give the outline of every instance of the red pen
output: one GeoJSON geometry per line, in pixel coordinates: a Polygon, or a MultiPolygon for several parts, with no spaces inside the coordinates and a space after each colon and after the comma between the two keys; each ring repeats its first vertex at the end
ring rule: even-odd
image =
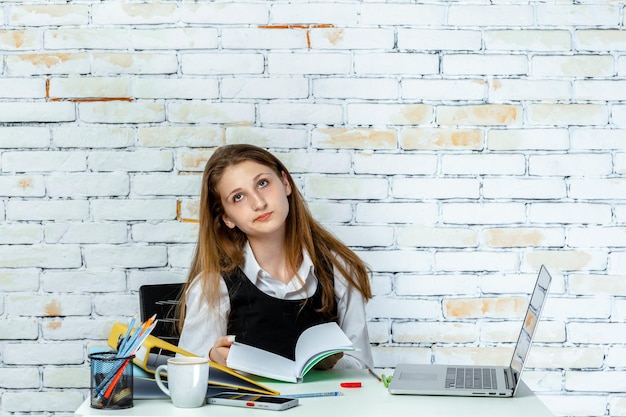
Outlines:
{"type": "Polygon", "coordinates": [[[340,386],[344,388],[358,388],[362,387],[362,383],[360,382],[344,382],[340,383],[340,386]]]}

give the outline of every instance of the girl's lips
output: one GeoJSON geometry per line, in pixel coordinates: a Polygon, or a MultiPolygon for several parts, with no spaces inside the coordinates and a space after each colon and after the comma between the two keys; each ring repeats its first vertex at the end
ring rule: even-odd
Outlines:
{"type": "Polygon", "coordinates": [[[271,212],[260,215],[254,220],[258,222],[263,222],[268,220],[271,216],[272,214],[271,212]]]}

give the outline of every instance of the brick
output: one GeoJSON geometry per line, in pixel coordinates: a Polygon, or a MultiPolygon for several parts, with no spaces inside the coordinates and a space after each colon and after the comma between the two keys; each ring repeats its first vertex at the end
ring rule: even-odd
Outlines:
{"type": "Polygon", "coordinates": [[[569,148],[569,132],[565,129],[558,129],[552,128],[548,129],[530,128],[519,129],[514,128],[510,129],[493,129],[488,131],[486,141],[487,149],[496,151],[519,150],[565,150],[569,148]]]}
{"type": "MultiPolygon", "coordinates": [[[[37,320],[33,318],[23,318],[17,317],[15,318],[11,318],[5,319],[0,322],[0,340],[37,340],[39,336],[39,325],[37,320]]],[[[11,312],[11,300],[9,296],[7,300],[6,312],[10,314],[11,312]]],[[[3,384],[0,380],[0,388],[3,384]]]]}
{"type": "Polygon", "coordinates": [[[450,54],[442,57],[442,72],[446,75],[463,75],[472,76],[485,74],[486,75],[523,75],[528,73],[529,64],[526,57],[520,55],[482,54],[478,55],[470,54],[450,54]]]}
{"type": "Polygon", "coordinates": [[[612,56],[608,55],[538,55],[531,58],[531,75],[535,77],[608,77],[613,75],[614,71],[614,60],[612,56]]]}
{"type": "Polygon", "coordinates": [[[366,313],[368,318],[391,318],[418,319],[422,320],[429,319],[441,319],[441,304],[437,301],[410,299],[402,299],[387,297],[376,297],[369,301],[366,307],[366,313]]]}
{"type": "Polygon", "coordinates": [[[41,412],[45,411],[50,412],[72,412],[77,409],[84,400],[82,392],[68,390],[66,391],[36,391],[8,392],[3,395],[3,403],[2,410],[8,412],[41,412]]]}
{"type": "Polygon", "coordinates": [[[152,220],[173,220],[176,216],[176,200],[172,199],[133,199],[115,200],[104,199],[91,201],[91,209],[94,220],[99,221],[115,220],[119,221],[152,220]]]}
{"type": "Polygon", "coordinates": [[[131,227],[131,235],[134,242],[165,243],[170,243],[174,242],[181,243],[192,243],[197,240],[198,232],[198,224],[175,222],[162,222],[157,224],[150,224],[146,223],[140,224],[136,224],[131,227]]]}
{"type": "Polygon", "coordinates": [[[35,389],[40,388],[40,377],[38,368],[34,367],[1,367],[2,371],[0,373],[0,387],[7,389],[35,389]]]}
{"type": "Polygon", "coordinates": [[[482,36],[480,30],[469,30],[457,28],[453,30],[432,28],[424,29],[407,28],[399,27],[397,37],[398,48],[402,50],[411,50],[426,51],[431,50],[435,51],[446,50],[455,50],[477,51],[482,48],[482,36]]]}
{"type": "Polygon", "coordinates": [[[181,79],[163,78],[156,79],[142,77],[135,80],[132,89],[132,96],[137,98],[150,99],[158,99],[162,98],[169,99],[200,99],[217,98],[219,94],[217,80],[211,79],[207,79],[185,78],[181,79]],[[155,84],[159,86],[155,89],[155,84]]]}
{"type": "Polygon", "coordinates": [[[423,26],[436,26],[445,24],[445,6],[441,5],[407,4],[373,4],[363,3],[360,9],[360,24],[369,25],[394,25],[402,26],[406,25],[423,26]]]}
{"type": "Polygon", "coordinates": [[[373,104],[349,103],[347,106],[347,120],[349,124],[366,125],[405,125],[426,124],[432,121],[433,117],[433,110],[431,106],[420,104],[373,104]]]}
{"type": "Polygon", "coordinates": [[[482,241],[486,246],[493,247],[545,247],[549,246],[554,247],[562,247],[565,243],[565,233],[563,229],[559,228],[548,228],[513,227],[509,228],[496,228],[484,229],[482,233],[482,241]]]}
{"type": "Polygon", "coordinates": [[[437,169],[437,157],[433,155],[405,154],[376,154],[360,153],[355,155],[353,160],[354,168],[354,172],[360,174],[379,174],[392,175],[396,174],[415,175],[431,175],[435,173],[437,169]]]}
{"type": "Polygon", "coordinates": [[[163,102],[153,101],[130,102],[120,101],[107,101],[103,102],[91,102],[79,103],[79,111],[82,121],[89,123],[153,123],[165,121],[165,108],[163,102]]]}
{"type": "Polygon", "coordinates": [[[562,347],[554,348],[539,346],[533,346],[531,358],[528,365],[537,368],[551,368],[555,367],[562,368],[601,368],[605,353],[603,348],[595,347],[562,347]]]}
{"type": "Polygon", "coordinates": [[[266,4],[262,4],[249,2],[239,2],[235,3],[186,3],[180,5],[180,18],[182,22],[213,24],[265,24],[269,23],[270,3],[266,4]]]}
{"type": "Polygon", "coordinates": [[[45,195],[45,185],[43,176],[21,175],[4,175],[0,177],[0,196],[9,196],[32,197],[40,197],[45,195]]]}
{"type": "Polygon", "coordinates": [[[531,223],[546,223],[569,224],[579,223],[584,224],[610,224],[612,217],[610,205],[601,203],[571,203],[564,202],[560,203],[533,203],[529,205],[528,218],[531,223]]]}
{"type": "Polygon", "coordinates": [[[576,271],[587,270],[602,270],[606,269],[608,256],[607,251],[600,248],[591,250],[577,249],[579,250],[562,249],[558,251],[540,249],[529,251],[524,254],[524,260],[521,269],[528,270],[537,271],[542,263],[550,270],[556,272],[560,270],[576,271]]]}
{"type": "Polygon", "coordinates": [[[569,390],[599,392],[597,391],[614,392],[624,392],[624,371],[586,371],[565,371],[565,388],[569,390]]]}
{"type": "Polygon", "coordinates": [[[394,46],[394,33],[393,29],[379,28],[315,28],[309,30],[310,36],[310,47],[314,50],[357,50],[374,49],[391,50],[394,46]]]}
{"type": "Polygon", "coordinates": [[[309,209],[316,220],[326,223],[346,223],[352,220],[353,216],[351,204],[338,202],[318,203],[312,202],[308,204],[309,209]]]}
{"type": "Polygon", "coordinates": [[[387,224],[392,223],[427,224],[434,224],[438,218],[438,208],[436,203],[408,203],[398,202],[388,203],[382,202],[378,203],[374,202],[370,203],[364,202],[356,204],[355,219],[358,222],[387,224]]]}
{"type": "Polygon", "coordinates": [[[59,152],[51,151],[21,151],[13,152],[7,151],[2,154],[2,170],[8,172],[34,172],[61,171],[72,172],[85,170],[87,166],[85,153],[82,151],[63,151],[59,152]]]}
{"type": "Polygon", "coordinates": [[[190,196],[200,195],[201,175],[181,175],[159,174],[146,174],[134,176],[131,182],[131,186],[134,193],[138,196],[175,196],[186,195],[190,196]]]}
{"type": "Polygon", "coordinates": [[[128,289],[137,292],[142,285],[151,284],[176,283],[184,283],[187,277],[186,270],[137,270],[128,272],[128,289]]]}
{"type": "Polygon", "coordinates": [[[611,29],[602,29],[598,30],[594,29],[580,29],[574,32],[574,41],[578,51],[596,51],[603,52],[617,50],[621,50],[626,40],[626,34],[619,30],[611,29]]]}
{"type": "Polygon", "coordinates": [[[102,151],[94,151],[89,153],[87,162],[91,171],[123,171],[127,172],[150,171],[171,171],[173,167],[173,154],[171,150],[143,149],[139,149],[132,152],[102,151]]]}
{"type": "Polygon", "coordinates": [[[509,105],[469,105],[467,106],[442,106],[437,108],[437,113],[436,118],[437,122],[443,125],[473,125],[496,126],[516,126],[520,125],[523,117],[521,106],[509,105]]]}
{"type": "Polygon", "coordinates": [[[376,78],[323,78],[313,81],[313,95],[318,98],[342,99],[351,98],[369,100],[376,100],[397,99],[399,95],[399,86],[397,81],[392,79],[376,78]]]}
{"type": "Polygon", "coordinates": [[[569,229],[568,238],[568,243],[575,247],[606,247],[624,247],[626,244],[624,237],[626,233],[626,228],[622,227],[589,227],[579,228],[573,227],[569,229]]]}
{"type": "Polygon", "coordinates": [[[25,295],[16,294],[8,295],[6,309],[8,314],[18,316],[58,317],[75,316],[84,316],[91,314],[91,297],[83,295],[70,295],[66,294],[52,295],[25,294],[25,295]]]}
{"type": "Polygon", "coordinates": [[[239,53],[235,54],[231,53],[219,53],[181,53],[180,60],[182,73],[186,75],[221,74],[260,74],[264,72],[264,58],[262,54],[258,53],[239,53]]]}
{"type": "Polygon", "coordinates": [[[254,122],[255,118],[254,105],[246,103],[210,103],[202,101],[177,101],[171,103],[168,107],[168,118],[171,122],[178,123],[239,123],[254,122]]]}
{"type": "Polygon", "coordinates": [[[196,245],[187,244],[189,245],[179,244],[169,244],[168,247],[168,252],[167,254],[169,262],[172,268],[177,269],[177,268],[182,269],[182,268],[187,269],[191,263],[193,254],[195,249],[196,245]]]}
{"type": "Polygon", "coordinates": [[[176,55],[171,53],[94,53],[92,56],[92,71],[97,75],[122,74],[176,74],[178,69],[178,63],[176,55]]]}
{"type": "Polygon", "coordinates": [[[6,57],[7,75],[31,75],[54,74],[69,74],[73,75],[89,73],[90,69],[89,54],[82,52],[70,52],[66,53],[29,53],[10,55],[6,57]]]}
{"type": "Polygon", "coordinates": [[[8,21],[11,26],[45,26],[84,25],[88,24],[89,16],[89,5],[65,4],[40,4],[38,5],[27,5],[10,7],[8,13],[8,21]]]}
{"type": "Polygon", "coordinates": [[[363,52],[355,54],[354,61],[355,73],[367,75],[378,74],[390,75],[393,74],[403,74],[406,68],[410,68],[417,73],[422,74],[438,74],[439,70],[439,61],[437,56],[428,54],[406,53],[369,53],[363,52]]]}
{"type": "Polygon", "coordinates": [[[66,220],[86,220],[89,215],[89,205],[87,201],[75,200],[23,200],[25,201],[14,200],[7,203],[7,219],[16,220],[29,221],[55,220],[59,221],[66,220]]]}
{"type": "Polygon", "coordinates": [[[412,226],[397,227],[397,244],[402,247],[415,247],[420,248],[427,247],[431,247],[435,248],[440,247],[448,248],[461,247],[468,248],[477,246],[478,240],[476,231],[468,228],[440,227],[412,226]]]}
{"type": "Polygon", "coordinates": [[[569,293],[574,295],[597,296],[621,296],[626,294],[626,284],[623,275],[610,275],[588,274],[570,274],[568,278],[569,289],[569,293]]]}
{"type": "Polygon", "coordinates": [[[596,297],[591,299],[587,298],[564,298],[560,297],[551,299],[546,303],[545,312],[546,317],[574,320],[579,319],[587,319],[599,321],[608,319],[611,315],[612,305],[612,301],[607,297],[596,297]]]}
{"type": "Polygon", "coordinates": [[[434,346],[432,349],[435,363],[442,364],[459,364],[459,363],[476,365],[509,366],[512,354],[512,350],[508,348],[498,347],[464,347],[434,346]]]}
{"type": "Polygon", "coordinates": [[[388,183],[386,179],[378,178],[332,177],[314,176],[306,177],[305,184],[307,197],[312,198],[345,199],[384,199],[388,194],[388,183]]]}
{"type": "Polygon", "coordinates": [[[175,4],[163,3],[154,4],[122,3],[112,2],[114,3],[108,3],[94,4],[91,10],[92,23],[98,25],[131,25],[154,24],[176,23],[179,18],[179,13],[175,4]]]}
{"type": "Polygon", "coordinates": [[[181,150],[176,153],[174,165],[180,171],[184,171],[203,172],[207,161],[213,153],[213,150],[201,149],[191,149],[189,150],[181,150]]]}
{"type": "MultiPolygon", "coordinates": [[[[487,83],[479,79],[414,79],[408,78],[401,81],[401,97],[407,99],[418,99],[426,101],[431,100],[435,101],[448,100],[484,100],[487,96],[487,83]]],[[[400,68],[407,67],[402,65],[400,68]]]]}
{"type": "Polygon", "coordinates": [[[115,173],[87,173],[53,174],[48,177],[48,195],[58,197],[117,196],[127,196],[129,193],[129,178],[127,174],[114,172],[115,173]]]}
{"type": "Polygon", "coordinates": [[[281,103],[276,102],[272,103],[261,103],[259,106],[259,121],[263,124],[326,124],[331,125],[340,123],[343,118],[343,110],[340,104],[328,104],[290,103],[281,103]]]}
{"type": "Polygon", "coordinates": [[[539,25],[546,26],[596,26],[600,25],[605,26],[614,26],[620,24],[620,17],[619,8],[615,5],[607,4],[603,5],[583,4],[568,5],[560,4],[542,4],[537,6],[537,21],[539,25]]]}
{"type": "Polygon", "coordinates": [[[82,264],[80,249],[78,246],[70,245],[59,245],[55,246],[49,245],[0,245],[0,268],[28,268],[32,267],[49,268],[79,268],[82,264]]]}
{"type": "Polygon", "coordinates": [[[500,102],[523,101],[529,100],[536,101],[560,101],[569,100],[571,96],[570,91],[570,83],[566,81],[538,80],[512,79],[496,79],[490,82],[489,96],[490,102],[500,102]]]}
{"type": "Polygon", "coordinates": [[[503,198],[513,198],[520,199],[524,198],[543,199],[564,198],[567,194],[566,185],[565,181],[561,179],[543,178],[495,178],[486,178],[483,182],[483,196],[490,199],[503,198]]]}
{"type": "Polygon", "coordinates": [[[267,99],[277,99],[281,98],[292,99],[300,99],[309,97],[309,83],[307,79],[298,77],[280,78],[250,78],[239,77],[224,79],[221,84],[221,93],[222,97],[227,98],[250,99],[248,98],[267,99]]]}
{"type": "Polygon", "coordinates": [[[267,72],[272,75],[283,74],[291,74],[295,75],[310,74],[348,74],[351,70],[352,63],[350,54],[339,52],[329,52],[321,51],[303,53],[299,52],[287,53],[276,51],[269,51],[267,59],[267,72]]]}
{"type": "Polygon", "coordinates": [[[395,279],[395,294],[402,296],[436,296],[443,295],[447,296],[464,295],[476,295],[479,287],[477,277],[469,275],[430,275],[398,274],[395,279]]]}
{"type": "Polygon", "coordinates": [[[408,322],[392,323],[393,342],[398,343],[466,343],[474,341],[477,336],[477,328],[473,323],[443,322],[428,322],[424,323],[408,322]]]}
{"type": "Polygon", "coordinates": [[[69,127],[59,126],[52,129],[54,145],[63,148],[123,148],[129,146],[133,143],[133,132],[130,128],[110,126],[112,127],[87,127],[83,126],[77,127],[69,127]]]}
{"type": "Polygon", "coordinates": [[[45,239],[47,243],[60,243],[64,244],[73,243],[81,243],[85,244],[94,243],[126,243],[128,239],[127,236],[127,228],[125,224],[95,223],[69,223],[55,222],[44,226],[45,239]]]}
{"type": "Polygon", "coordinates": [[[624,89],[626,89],[626,81],[614,80],[607,81],[605,80],[581,80],[573,82],[574,92],[574,99],[578,101],[621,101],[626,99],[626,93],[624,93],[624,89]]]}
{"type": "Polygon", "coordinates": [[[64,389],[69,388],[82,388],[86,389],[89,388],[90,374],[90,369],[86,367],[45,367],[43,373],[43,386],[49,388],[60,388],[64,389]]]}
{"type": "Polygon", "coordinates": [[[43,235],[41,227],[39,225],[31,224],[0,224],[0,244],[26,244],[41,243],[43,239],[43,235]]]}
{"type": "MultiPolygon", "coordinates": [[[[57,321],[48,321],[42,325],[42,331],[44,339],[50,341],[80,340],[89,339],[106,339],[115,320],[113,319],[105,319],[99,318],[95,320],[88,318],[72,317],[57,321]]],[[[129,308],[121,308],[121,301],[124,301],[126,305],[130,304],[127,296],[116,294],[111,294],[110,297],[116,296],[120,301],[111,303],[110,308],[112,309],[117,308],[117,314],[126,314],[129,308]]],[[[98,295],[94,300],[94,310],[97,310],[97,306],[98,295]]],[[[132,297],[136,300],[138,297],[132,297]]]]}
{"type": "Polygon", "coordinates": [[[526,168],[526,163],[524,155],[482,154],[484,155],[471,154],[473,155],[443,155],[441,158],[441,173],[445,175],[456,175],[460,174],[473,175],[524,175],[526,168]]]}
{"type": "Polygon", "coordinates": [[[451,251],[447,252],[441,252],[435,253],[434,268],[440,271],[449,271],[453,272],[462,271],[513,271],[518,269],[519,265],[519,258],[517,254],[512,252],[480,251],[469,252],[451,251]]]}
{"type": "Polygon", "coordinates": [[[239,28],[227,27],[221,30],[221,44],[223,48],[236,50],[241,49],[303,49],[307,47],[307,33],[303,30],[299,29],[283,28],[281,25],[274,28],[270,27],[266,28],[239,28]]]}
{"type": "Polygon", "coordinates": [[[394,231],[392,227],[384,226],[329,226],[329,230],[345,244],[352,247],[385,247],[393,244],[394,238],[394,231]]]}
{"type": "Polygon", "coordinates": [[[0,29],[0,48],[4,51],[31,51],[40,49],[42,47],[40,34],[38,30],[29,28],[27,29],[0,29]]]}
{"type": "Polygon", "coordinates": [[[384,250],[354,251],[374,272],[418,272],[431,271],[433,264],[433,257],[431,253],[425,251],[407,250],[402,249],[400,250],[384,250]]]}
{"type": "Polygon", "coordinates": [[[435,199],[458,198],[479,198],[479,180],[464,178],[394,178],[392,182],[392,193],[393,197],[401,199],[435,199]]]}
{"type": "Polygon", "coordinates": [[[600,177],[610,175],[613,171],[613,162],[610,154],[571,154],[569,155],[533,155],[529,156],[528,169],[530,175],[548,177],[552,176],[575,177],[600,177]]]}
{"type": "Polygon", "coordinates": [[[109,267],[110,268],[133,268],[162,267],[166,265],[167,261],[167,251],[165,246],[128,246],[106,245],[95,245],[84,248],[84,253],[85,265],[89,268],[109,267]]]}
{"type": "Polygon", "coordinates": [[[280,128],[270,128],[247,126],[234,126],[225,128],[225,144],[248,143],[253,143],[259,146],[269,148],[305,148],[308,143],[308,133],[305,129],[296,127],[280,128]]]}
{"type": "Polygon", "coordinates": [[[572,198],[595,199],[623,199],[626,195],[625,182],[620,178],[606,178],[596,179],[592,178],[590,179],[572,179],[570,182],[570,189],[569,196],[572,198]]]}
{"type": "Polygon", "coordinates": [[[489,30],[485,32],[484,37],[485,48],[489,51],[495,50],[508,51],[539,51],[543,52],[566,51],[570,51],[572,47],[571,36],[570,32],[566,30],[548,30],[544,29],[538,30],[532,30],[528,29],[524,30],[509,29],[507,30],[489,30]]]}
{"type": "Polygon", "coordinates": [[[340,174],[346,174],[351,172],[352,166],[350,156],[345,153],[319,153],[311,154],[299,152],[291,152],[287,153],[274,153],[286,166],[291,173],[317,173],[340,174]]]}
{"type": "Polygon", "coordinates": [[[41,285],[43,290],[47,292],[63,292],[70,288],[74,291],[83,293],[86,292],[118,292],[126,290],[126,277],[124,272],[119,270],[103,271],[96,270],[88,271],[84,270],[72,271],[59,271],[49,270],[42,273],[41,278],[41,285]]]}
{"type": "Polygon", "coordinates": [[[484,135],[482,131],[473,129],[421,128],[405,128],[401,134],[401,145],[402,149],[410,150],[414,149],[421,150],[480,150],[484,148],[484,135]]]}
{"type": "Polygon", "coordinates": [[[219,127],[207,126],[156,126],[154,127],[139,127],[137,134],[137,140],[140,145],[147,148],[154,147],[202,147],[217,146],[222,143],[223,131],[219,127]]]}
{"type": "Polygon", "coordinates": [[[271,18],[270,23],[275,24],[331,24],[339,26],[353,26],[357,23],[357,19],[359,15],[360,7],[356,4],[326,3],[310,2],[312,3],[282,3],[274,4],[271,10],[271,18]]]}
{"type": "Polygon", "coordinates": [[[0,149],[25,148],[44,148],[50,145],[51,138],[49,129],[41,127],[0,127],[0,149]]]}
{"type": "Polygon", "coordinates": [[[0,122],[15,123],[41,122],[45,123],[52,122],[67,122],[76,120],[75,107],[74,103],[68,102],[35,102],[31,103],[23,102],[0,102],[0,122]]]}
{"type": "Polygon", "coordinates": [[[201,50],[210,49],[216,49],[218,46],[218,30],[215,28],[201,28],[188,27],[184,28],[141,29],[133,29],[129,35],[131,47],[134,49],[148,50],[149,49],[159,50],[186,49],[197,49],[201,50]]]}
{"type": "Polygon", "coordinates": [[[17,269],[0,269],[0,285],[5,293],[11,292],[30,291],[37,291],[39,287],[39,270],[32,268],[21,268],[17,269]]]}
{"type": "Polygon", "coordinates": [[[38,98],[40,99],[45,97],[45,81],[41,79],[13,78],[0,79],[0,99],[29,99],[38,98]]]}
{"type": "Polygon", "coordinates": [[[448,11],[448,17],[447,24],[455,26],[529,26],[534,24],[533,11],[533,7],[529,5],[473,5],[451,5],[448,11]]]}
{"type": "Polygon", "coordinates": [[[107,50],[116,49],[128,50],[132,47],[131,42],[131,30],[123,27],[117,28],[62,28],[56,29],[50,29],[45,32],[43,38],[44,48],[54,50],[69,50],[76,49],[80,50],[101,49],[107,50]]]}

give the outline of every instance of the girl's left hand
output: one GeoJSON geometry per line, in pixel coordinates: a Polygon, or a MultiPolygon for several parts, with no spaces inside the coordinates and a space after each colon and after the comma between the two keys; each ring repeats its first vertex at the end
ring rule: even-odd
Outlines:
{"type": "Polygon", "coordinates": [[[313,369],[320,370],[328,370],[334,367],[334,366],[343,356],[343,352],[341,352],[327,357],[316,364],[313,369]]]}
{"type": "Polygon", "coordinates": [[[210,360],[217,363],[226,366],[226,362],[229,352],[230,347],[235,340],[235,336],[219,336],[213,346],[209,351],[208,355],[210,360]]]}

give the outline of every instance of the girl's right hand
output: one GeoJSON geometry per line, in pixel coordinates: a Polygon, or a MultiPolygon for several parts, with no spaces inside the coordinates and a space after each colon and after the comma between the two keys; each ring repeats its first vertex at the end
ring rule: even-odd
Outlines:
{"type": "Polygon", "coordinates": [[[230,335],[228,336],[222,336],[218,337],[213,346],[210,350],[208,355],[210,360],[219,364],[226,366],[226,362],[229,352],[231,346],[235,340],[235,336],[230,335]]]}

